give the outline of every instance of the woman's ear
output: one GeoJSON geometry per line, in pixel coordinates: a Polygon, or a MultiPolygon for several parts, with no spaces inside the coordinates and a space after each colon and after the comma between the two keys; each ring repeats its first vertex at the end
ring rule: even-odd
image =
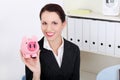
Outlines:
{"type": "Polygon", "coordinates": [[[67,25],[66,19],[63,23],[63,27],[64,29],[67,25]]]}

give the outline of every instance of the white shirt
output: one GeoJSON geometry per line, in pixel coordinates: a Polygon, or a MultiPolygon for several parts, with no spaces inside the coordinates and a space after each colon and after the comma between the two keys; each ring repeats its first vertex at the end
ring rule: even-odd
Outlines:
{"type": "Polygon", "coordinates": [[[45,37],[44,39],[44,45],[43,46],[44,48],[52,51],[57,62],[59,67],[61,67],[63,55],[64,45],[64,41],[62,37],[62,43],[60,47],[58,49],[58,55],[55,54],[53,50],[50,46],[49,43],[45,37]]]}

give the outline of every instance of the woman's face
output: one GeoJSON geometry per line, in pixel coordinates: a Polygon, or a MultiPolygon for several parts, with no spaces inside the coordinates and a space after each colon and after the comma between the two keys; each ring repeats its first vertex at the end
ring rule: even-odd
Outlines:
{"type": "Polygon", "coordinates": [[[61,38],[61,33],[66,24],[66,22],[62,22],[60,18],[56,12],[50,12],[46,11],[42,13],[41,18],[41,28],[44,35],[48,40],[48,41],[55,40],[59,40],[57,39],[61,38]]]}

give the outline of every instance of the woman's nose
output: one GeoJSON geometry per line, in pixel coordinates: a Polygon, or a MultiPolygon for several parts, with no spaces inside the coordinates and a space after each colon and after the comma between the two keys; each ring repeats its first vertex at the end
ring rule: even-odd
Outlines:
{"type": "Polygon", "coordinates": [[[48,25],[47,27],[47,31],[51,31],[51,25],[48,25]]]}

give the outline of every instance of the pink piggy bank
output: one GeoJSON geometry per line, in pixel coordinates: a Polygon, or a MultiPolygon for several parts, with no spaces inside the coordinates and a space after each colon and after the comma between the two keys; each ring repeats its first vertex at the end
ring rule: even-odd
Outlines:
{"type": "Polygon", "coordinates": [[[39,45],[37,39],[37,37],[35,36],[30,37],[32,38],[24,37],[23,36],[21,47],[22,54],[24,58],[30,58],[33,57],[31,58],[37,57],[37,53],[39,49],[39,45]]]}

